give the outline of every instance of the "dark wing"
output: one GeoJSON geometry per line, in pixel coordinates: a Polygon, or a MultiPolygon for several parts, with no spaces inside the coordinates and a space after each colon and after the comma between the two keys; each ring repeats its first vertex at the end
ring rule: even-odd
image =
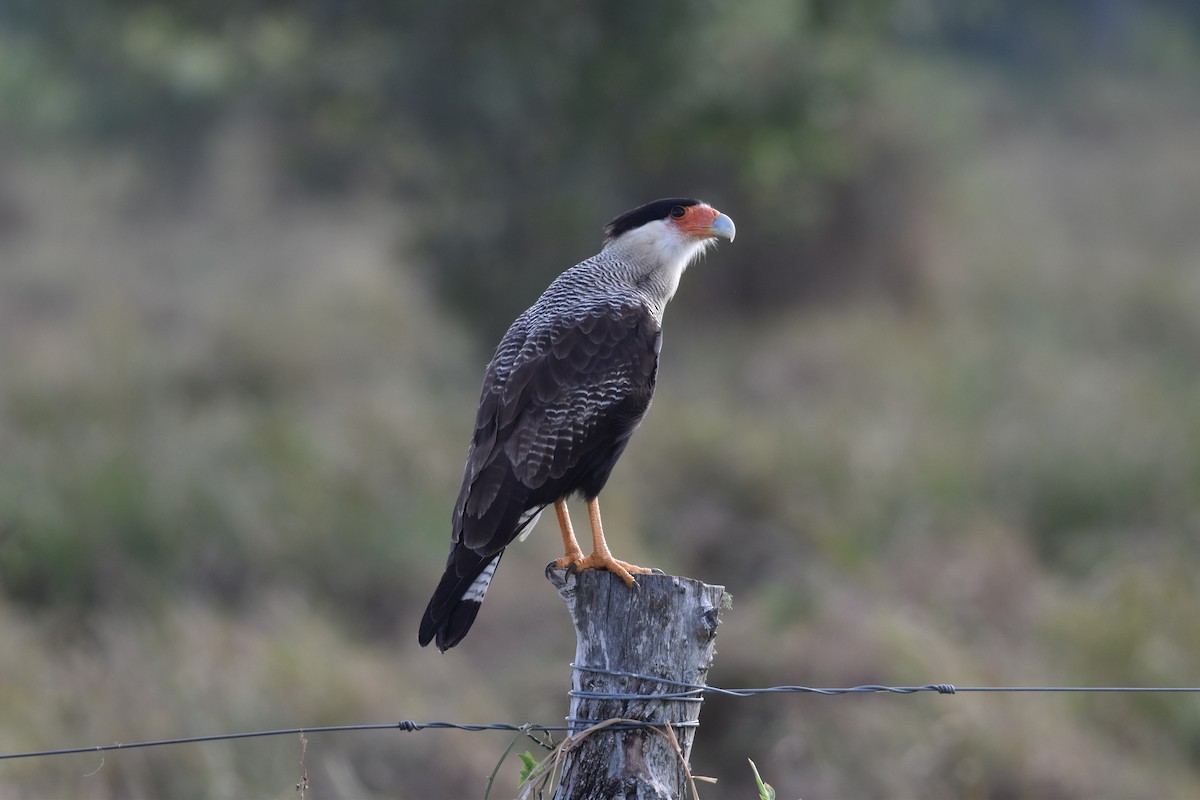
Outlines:
{"type": "Polygon", "coordinates": [[[498,552],[516,537],[521,516],[572,492],[598,493],[632,432],[648,407],[653,393],[661,336],[661,326],[645,306],[634,303],[626,305],[601,305],[570,317],[560,317],[527,333],[508,364],[503,343],[487,375],[464,479],[454,516],[454,540],[483,556],[498,552]]]}
{"type": "Polygon", "coordinates": [[[418,639],[422,646],[434,640],[442,651],[457,644],[471,627],[505,547],[534,521],[543,507],[577,490],[590,497],[598,494],[633,431],[648,408],[654,388],[661,337],[660,325],[642,304],[601,306],[530,327],[528,315],[519,318],[501,343],[487,371],[460,494],[453,514],[453,538],[446,569],[423,616],[418,639]]]}

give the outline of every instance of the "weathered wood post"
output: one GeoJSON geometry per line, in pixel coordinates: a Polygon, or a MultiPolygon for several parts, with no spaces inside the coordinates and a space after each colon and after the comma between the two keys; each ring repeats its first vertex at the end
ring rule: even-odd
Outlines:
{"type": "Polygon", "coordinates": [[[610,674],[606,671],[632,673],[692,684],[704,684],[713,658],[719,611],[729,603],[723,587],[708,585],[692,579],[658,574],[636,575],[637,589],[628,588],[615,574],[598,570],[574,574],[548,567],[547,576],[564,599],[578,635],[569,719],[578,732],[597,722],[616,718],[650,722],[691,723],[682,727],[671,727],[681,752],[677,753],[669,737],[646,727],[599,731],[584,738],[567,751],[555,800],[680,800],[691,796],[685,764],[690,754],[703,699],[698,692],[679,699],[639,699],[635,696],[679,692],[682,687],[663,682],[610,674]],[[619,699],[604,699],[587,696],[595,693],[627,695],[619,699]]]}

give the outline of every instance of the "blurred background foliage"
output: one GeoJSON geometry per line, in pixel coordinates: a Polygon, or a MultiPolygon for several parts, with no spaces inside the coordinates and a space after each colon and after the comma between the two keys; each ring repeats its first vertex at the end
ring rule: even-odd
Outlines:
{"type": "MultiPolygon", "coordinates": [[[[898,683],[1195,685],[1200,654],[1200,498],[1200,157],[1200,9],[1182,0],[740,2],[180,2],[10,0],[0,5],[0,609],[0,751],[287,726],[412,719],[553,722],[564,710],[572,635],[540,568],[555,555],[546,529],[509,555],[472,636],[445,657],[415,647],[415,624],[441,564],[482,367],[499,332],[559,270],[594,252],[605,220],[653,196],[704,196],[737,220],[740,238],[691,270],[670,314],[658,400],[606,493],[606,518],[621,556],[730,587],[713,682],[724,685],[898,683]]],[[[721,779],[705,796],[745,796],[751,756],[784,797],[1196,797],[1200,790],[1200,706],[1193,697],[990,697],[707,701],[694,766],[721,779]]],[[[294,796],[300,744],[271,740],[72,759],[5,763],[0,778],[4,796],[294,796]]],[[[470,734],[311,738],[305,757],[316,797],[477,797],[506,742],[470,734]]]]}

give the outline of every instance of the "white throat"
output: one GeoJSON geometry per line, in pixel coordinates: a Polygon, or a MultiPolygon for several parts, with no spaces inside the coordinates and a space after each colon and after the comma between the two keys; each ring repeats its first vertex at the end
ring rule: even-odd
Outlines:
{"type": "Polygon", "coordinates": [[[635,269],[634,279],[647,289],[661,310],[677,291],[682,274],[690,264],[713,243],[715,239],[701,239],[681,233],[676,227],[663,220],[656,220],[624,233],[607,245],[604,250],[635,269]]]}

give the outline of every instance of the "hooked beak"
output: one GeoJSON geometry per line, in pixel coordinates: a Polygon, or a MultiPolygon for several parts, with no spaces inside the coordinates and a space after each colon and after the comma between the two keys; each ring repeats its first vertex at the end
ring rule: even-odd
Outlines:
{"type": "Polygon", "coordinates": [[[731,218],[723,213],[719,213],[709,226],[707,232],[710,236],[727,239],[731,242],[734,240],[736,229],[734,224],[731,218]]]}

